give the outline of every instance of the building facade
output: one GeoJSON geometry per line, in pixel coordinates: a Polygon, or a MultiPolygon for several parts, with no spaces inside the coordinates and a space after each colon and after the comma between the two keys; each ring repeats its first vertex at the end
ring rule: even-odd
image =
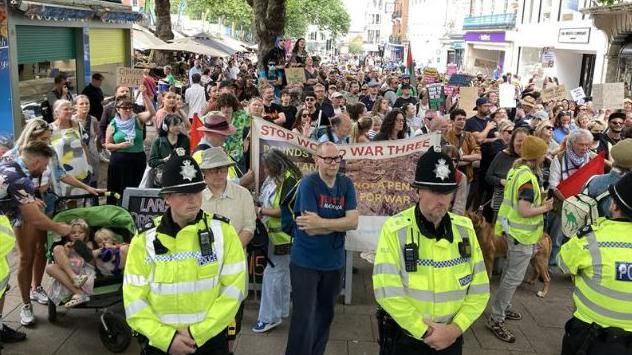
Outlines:
{"type": "Polygon", "coordinates": [[[364,18],[363,37],[363,45],[364,53],[376,56],[384,56],[386,53],[385,46],[388,42],[392,29],[392,16],[394,9],[394,0],[367,0],[366,5],[364,18]]]}

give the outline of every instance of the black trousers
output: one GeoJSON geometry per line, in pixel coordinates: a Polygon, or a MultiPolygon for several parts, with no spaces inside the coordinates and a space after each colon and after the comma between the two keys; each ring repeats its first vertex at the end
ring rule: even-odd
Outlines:
{"type": "MultiPolygon", "coordinates": [[[[228,344],[225,331],[224,331],[209,340],[204,344],[196,350],[195,355],[229,355],[228,344]]],[[[141,355],[163,355],[168,354],[156,348],[149,345],[143,346],[143,340],[147,341],[146,338],[140,340],[141,344],[141,355]]]]}
{"type": "Polygon", "coordinates": [[[380,355],[462,355],[463,340],[462,336],[458,337],[454,343],[445,349],[438,351],[433,349],[423,342],[423,341],[415,339],[401,332],[400,331],[392,346],[392,349],[381,350],[380,355]]]}
{"type": "Polygon", "coordinates": [[[608,334],[608,331],[604,329],[599,330],[591,329],[591,325],[573,317],[566,323],[562,346],[562,355],[632,355],[632,333],[617,335],[608,334]]]}
{"type": "MultiPolygon", "coordinates": [[[[110,162],[108,166],[108,174],[107,187],[108,191],[119,193],[122,200],[124,188],[131,187],[138,187],[142,179],[146,164],[146,156],[144,152],[132,153],[118,152],[114,151],[110,157],[110,162]]],[[[108,197],[108,204],[114,204],[118,201],[112,197],[108,197]]]]}

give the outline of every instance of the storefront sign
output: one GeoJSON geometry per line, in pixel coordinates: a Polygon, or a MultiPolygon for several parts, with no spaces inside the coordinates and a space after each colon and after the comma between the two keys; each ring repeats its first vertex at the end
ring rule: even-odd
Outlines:
{"type": "Polygon", "coordinates": [[[117,70],[117,86],[136,87],[143,85],[144,79],[143,69],[136,69],[123,67],[119,67],[117,70]]]}
{"type": "Polygon", "coordinates": [[[592,90],[592,97],[593,107],[596,109],[623,109],[624,91],[624,83],[620,82],[621,83],[614,83],[594,84],[592,90]]]}
{"type": "Polygon", "coordinates": [[[467,42],[479,42],[500,43],[505,42],[506,39],[505,32],[466,32],[463,39],[467,42]]]}
{"type": "Polygon", "coordinates": [[[582,43],[586,44],[589,43],[591,31],[590,26],[585,28],[563,28],[559,29],[558,40],[559,43],[582,43]]]}

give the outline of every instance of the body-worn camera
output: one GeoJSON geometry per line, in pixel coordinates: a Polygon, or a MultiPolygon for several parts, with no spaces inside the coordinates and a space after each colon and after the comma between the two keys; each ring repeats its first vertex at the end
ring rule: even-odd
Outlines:
{"type": "Polygon", "coordinates": [[[404,246],[404,256],[405,268],[406,272],[413,272],[417,271],[418,249],[417,243],[409,243],[404,246]]]}

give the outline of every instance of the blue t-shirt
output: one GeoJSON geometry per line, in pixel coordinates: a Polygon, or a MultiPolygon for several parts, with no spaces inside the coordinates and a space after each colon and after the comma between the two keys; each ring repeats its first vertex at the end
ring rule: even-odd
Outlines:
{"type": "MultiPolygon", "coordinates": [[[[294,206],[294,212],[297,217],[304,211],[316,212],[321,218],[335,219],[344,217],[347,211],[356,210],[356,192],[352,182],[348,177],[340,174],[337,175],[333,188],[329,188],[316,172],[302,178],[300,183],[294,206]]],[[[291,262],[300,267],[322,271],[330,271],[342,269],[344,265],[344,232],[336,232],[323,235],[317,235],[311,236],[295,227],[293,234],[294,238],[291,253],[291,262]]]]}

